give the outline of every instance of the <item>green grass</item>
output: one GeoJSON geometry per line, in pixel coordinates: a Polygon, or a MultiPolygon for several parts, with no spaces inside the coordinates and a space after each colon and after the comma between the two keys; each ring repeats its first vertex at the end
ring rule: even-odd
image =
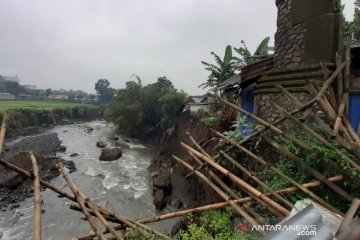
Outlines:
{"type": "Polygon", "coordinates": [[[9,101],[0,101],[0,112],[4,112],[10,110],[26,109],[27,110],[45,110],[60,109],[71,108],[79,106],[87,107],[91,107],[92,105],[83,104],[77,103],[71,103],[56,101],[21,101],[11,100],[9,101]]]}

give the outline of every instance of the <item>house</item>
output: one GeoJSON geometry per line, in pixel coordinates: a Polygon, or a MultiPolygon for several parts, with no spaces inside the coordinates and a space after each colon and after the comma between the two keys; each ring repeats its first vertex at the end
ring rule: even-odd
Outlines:
{"type": "Polygon", "coordinates": [[[48,99],[53,100],[67,100],[68,98],[68,96],[66,95],[50,95],[49,94],[48,99]]]}
{"type": "Polygon", "coordinates": [[[0,100],[15,100],[15,95],[8,93],[0,93],[0,100]]]}
{"type": "Polygon", "coordinates": [[[2,78],[6,81],[18,82],[19,84],[20,80],[17,75],[15,76],[2,76],[2,78]]]}
{"type": "Polygon", "coordinates": [[[185,111],[189,111],[192,114],[196,114],[200,112],[204,112],[206,113],[210,111],[209,103],[207,95],[202,95],[200,96],[189,96],[185,103],[185,111]]]}

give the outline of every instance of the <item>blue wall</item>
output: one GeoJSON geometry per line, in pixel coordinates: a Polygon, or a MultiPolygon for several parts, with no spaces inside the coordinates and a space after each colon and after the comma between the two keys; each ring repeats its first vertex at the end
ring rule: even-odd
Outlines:
{"type": "MultiPolygon", "coordinates": [[[[254,104],[253,87],[251,86],[249,86],[242,91],[241,96],[241,108],[242,108],[248,112],[250,113],[254,113],[254,104]]],[[[252,128],[250,129],[243,129],[243,135],[247,136],[251,134],[252,134],[252,128]]],[[[251,127],[254,123],[254,120],[250,118],[246,118],[245,124],[247,125],[251,125],[251,127]]],[[[241,117],[244,115],[240,114],[240,118],[241,117]]]]}
{"type": "Polygon", "coordinates": [[[350,97],[350,109],[349,107],[350,121],[352,126],[357,132],[358,130],[360,119],[360,94],[351,94],[350,97]]]}

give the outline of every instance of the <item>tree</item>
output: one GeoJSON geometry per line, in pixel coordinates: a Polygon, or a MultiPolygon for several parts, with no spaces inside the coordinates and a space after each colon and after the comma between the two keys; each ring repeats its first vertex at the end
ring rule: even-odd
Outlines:
{"type": "Polygon", "coordinates": [[[107,103],[111,101],[115,92],[116,91],[112,88],[110,88],[110,82],[106,79],[100,79],[96,82],[95,87],[95,89],[100,96],[100,102],[105,103],[107,103]]]}
{"type": "Polygon", "coordinates": [[[253,63],[257,61],[257,56],[268,56],[268,46],[270,39],[270,37],[265,37],[261,42],[253,54],[251,54],[244,41],[242,39],[241,42],[241,46],[238,48],[234,48],[234,50],[240,55],[240,59],[239,57],[235,57],[235,58],[237,62],[236,64],[237,68],[241,68],[242,67],[253,63]],[[252,57],[255,56],[255,58],[252,57]]]}
{"type": "Polygon", "coordinates": [[[52,94],[52,91],[49,87],[48,89],[46,89],[45,93],[46,97],[50,97],[48,96],[52,94]]]}
{"type": "Polygon", "coordinates": [[[202,64],[205,65],[205,70],[209,71],[211,73],[210,74],[206,82],[198,86],[201,87],[205,88],[210,87],[215,87],[219,85],[221,83],[233,76],[235,71],[235,64],[236,62],[233,56],[232,52],[232,48],[229,44],[225,50],[224,57],[221,59],[218,55],[213,52],[211,52],[215,60],[216,64],[209,63],[204,61],[201,61],[202,64]]]}
{"type": "Polygon", "coordinates": [[[348,40],[353,40],[351,39],[360,40],[360,0],[356,0],[355,3],[355,8],[354,17],[353,21],[345,21],[344,30],[344,38],[348,40]]]}

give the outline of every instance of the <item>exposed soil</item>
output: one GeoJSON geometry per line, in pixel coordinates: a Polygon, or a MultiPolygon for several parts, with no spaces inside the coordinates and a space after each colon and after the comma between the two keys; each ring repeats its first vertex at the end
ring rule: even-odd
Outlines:
{"type": "MultiPolygon", "coordinates": [[[[153,182],[156,182],[160,178],[166,180],[168,175],[173,179],[170,175],[180,172],[182,176],[186,176],[190,171],[186,169],[181,165],[178,164],[172,157],[173,154],[191,164],[192,165],[196,165],[183,148],[181,147],[180,142],[183,142],[191,146],[193,146],[187,134],[187,131],[191,133],[194,138],[199,142],[207,142],[205,149],[210,155],[215,150],[217,143],[216,139],[211,137],[211,133],[208,127],[201,123],[195,118],[184,112],[177,120],[176,125],[171,134],[165,137],[163,136],[161,141],[158,143],[159,157],[156,161],[154,161],[150,167],[150,171],[153,176],[153,182]]],[[[193,207],[218,202],[221,200],[216,193],[206,184],[205,184],[195,176],[192,176],[186,180],[189,186],[188,194],[190,201],[185,203],[184,202],[184,207],[193,207]]],[[[177,182],[172,180],[170,184],[174,186],[177,182]]],[[[171,193],[166,189],[162,189],[168,195],[171,193]]],[[[158,187],[154,187],[154,193],[158,192],[158,187]]],[[[167,196],[165,196],[164,201],[167,202],[167,196]]]]}
{"type": "MultiPolygon", "coordinates": [[[[26,137],[21,139],[17,142],[10,146],[5,144],[5,151],[1,157],[1,159],[9,162],[30,172],[32,172],[32,166],[27,151],[32,151],[37,159],[41,178],[48,181],[59,175],[56,165],[58,162],[62,162],[72,171],[76,170],[74,163],[71,161],[66,161],[56,156],[56,152],[67,150],[62,145],[56,133],[44,133],[36,136],[26,137]]],[[[26,179],[0,165],[0,209],[4,210],[8,208],[12,209],[18,207],[18,202],[23,200],[28,197],[32,196],[33,189],[32,188],[32,180],[26,179]]]]}

